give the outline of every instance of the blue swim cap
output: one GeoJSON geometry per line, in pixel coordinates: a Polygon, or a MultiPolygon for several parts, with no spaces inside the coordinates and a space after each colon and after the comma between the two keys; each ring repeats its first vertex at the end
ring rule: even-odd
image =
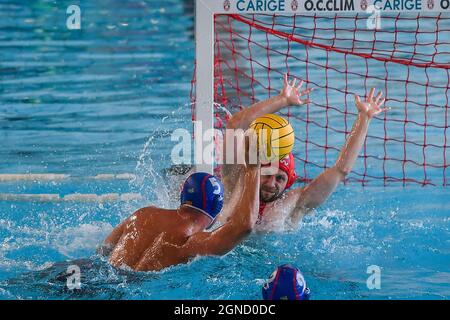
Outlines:
{"type": "Polygon", "coordinates": [[[280,266],[273,272],[268,281],[264,285],[262,290],[263,300],[309,300],[310,294],[310,290],[306,287],[306,283],[302,274],[299,269],[290,264],[285,264],[280,266]]]}
{"type": "Polygon", "coordinates": [[[219,214],[223,206],[223,199],[224,187],[219,179],[210,174],[202,172],[198,172],[189,176],[185,182],[182,189],[180,198],[181,200],[181,205],[187,205],[195,208],[205,214],[213,220],[211,225],[218,214],[219,214]]]}

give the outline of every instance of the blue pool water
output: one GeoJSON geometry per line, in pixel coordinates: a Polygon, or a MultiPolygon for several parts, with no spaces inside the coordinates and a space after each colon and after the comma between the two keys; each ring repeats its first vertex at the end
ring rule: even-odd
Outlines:
{"type": "Polygon", "coordinates": [[[136,194],[141,194],[143,198],[112,202],[52,201],[0,201],[0,299],[260,299],[262,283],[280,263],[293,263],[303,271],[314,299],[448,299],[450,295],[450,193],[448,188],[411,186],[365,187],[355,184],[340,187],[327,203],[305,219],[297,228],[267,233],[255,233],[224,257],[205,257],[155,273],[136,273],[113,269],[95,254],[96,247],[115,226],[137,208],[151,203],[166,207],[177,207],[178,180],[165,176],[164,171],[170,165],[170,152],[175,143],[169,139],[174,128],[191,129],[189,97],[194,57],[192,5],[187,1],[100,1],[82,2],[82,30],[70,31],[65,28],[66,8],[74,1],[16,1],[0,2],[0,174],[21,173],[40,173],[71,174],[71,179],[38,182],[14,181],[0,182],[0,194],[136,194]],[[79,264],[82,274],[82,291],[68,291],[64,274],[70,264],[79,264]],[[381,267],[381,289],[369,290],[366,284],[370,264],[381,267]],[[101,173],[114,174],[129,173],[135,176],[125,179],[93,179],[101,173]]]}

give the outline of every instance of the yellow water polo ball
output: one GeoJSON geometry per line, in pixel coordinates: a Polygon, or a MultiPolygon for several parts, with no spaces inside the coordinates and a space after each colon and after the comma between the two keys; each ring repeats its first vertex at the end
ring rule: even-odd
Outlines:
{"type": "Polygon", "coordinates": [[[265,156],[269,159],[281,159],[291,152],[294,146],[295,138],[294,130],[287,120],[280,116],[273,114],[268,114],[258,118],[250,124],[250,129],[253,129],[256,135],[258,146],[266,145],[266,150],[267,154],[265,156]]]}

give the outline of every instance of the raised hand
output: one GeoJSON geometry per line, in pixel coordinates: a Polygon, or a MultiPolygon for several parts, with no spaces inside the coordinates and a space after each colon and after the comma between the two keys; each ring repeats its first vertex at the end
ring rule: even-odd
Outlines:
{"type": "Polygon", "coordinates": [[[357,108],[359,112],[365,115],[370,119],[375,116],[381,113],[390,109],[391,108],[381,108],[385,101],[385,98],[381,98],[383,93],[381,91],[374,97],[375,88],[371,88],[369,94],[366,98],[366,101],[363,102],[358,95],[355,95],[355,103],[357,108]]]}
{"type": "Polygon", "coordinates": [[[291,83],[289,83],[287,74],[284,74],[284,86],[280,93],[280,96],[285,99],[286,105],[302,105],[312,102],[308,99],[302,100],[300,97],[309,94],[313,90],[312,88],[301,91],[300,90],[303,84],[303,80],[296,86],[297,81],[296,77],[291,83]]]}

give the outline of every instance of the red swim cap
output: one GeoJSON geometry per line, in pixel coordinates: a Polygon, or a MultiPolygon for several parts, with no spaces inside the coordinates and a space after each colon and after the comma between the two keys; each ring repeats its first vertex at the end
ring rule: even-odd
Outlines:
{"type": "MultiPolygon", "coordinates": [[[[292,153],[290,153],[283,158],[279,160],[278,164],[278,168],[285,172],[287,174],[288,178],[285,189],[287,189],[291,187],[295,181],[297,177],[295,170],[295,162],[294,157],[292,153]]],[[[262,166],[264,167],[269,166],[269,164],[265,165],[262,166]]]]}
{"type": "Polygon", "coordinates": [[[297,177],[295,170],[295,161],[294,157],[292,153],[290,153],[283,158],[279,160],[279,168],[284,171],[287,175],[288,176],[288,180],[285,189],[287,189],[291,187],[295,181],[297,177]]]}

